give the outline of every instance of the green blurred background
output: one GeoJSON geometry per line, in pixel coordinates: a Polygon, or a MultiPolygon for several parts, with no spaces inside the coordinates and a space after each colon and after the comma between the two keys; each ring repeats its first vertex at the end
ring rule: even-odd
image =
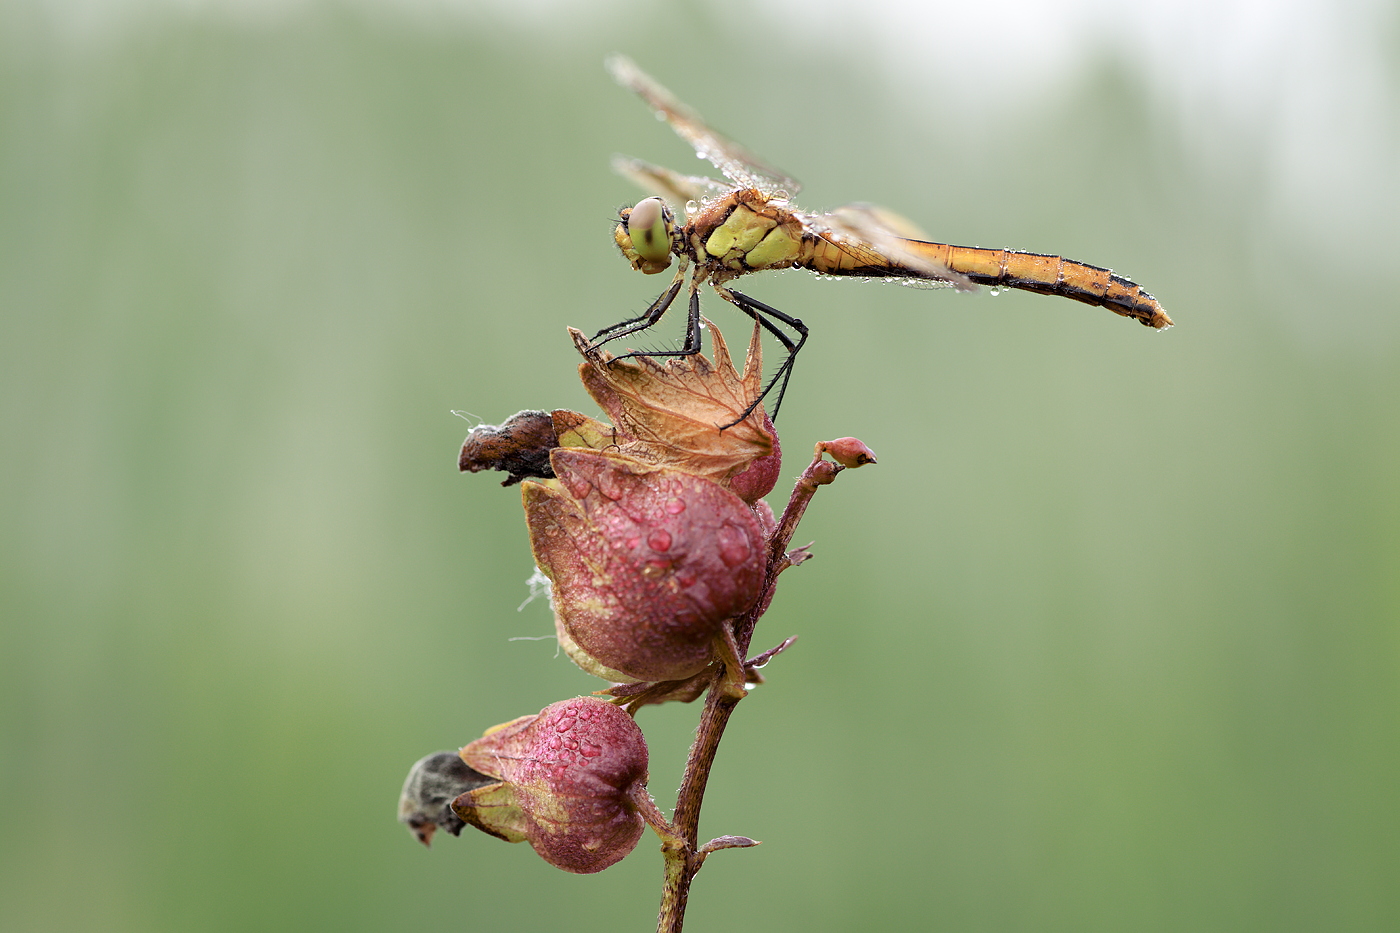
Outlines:
{"type": "MultiPolygon", "coordinates": [[[[895,208],[950,242],[1052,251],[1128,273],[1160,298],[1179,326],[1159,335],[1103,311],[1044,296],[937,293],[770,274],[746,289],[814,327],[781,415],[789,483],[814,441],[856,434],[881,460],[820,493],[797,538],[816,541],[816,560],[787,577],[756,643],[802,636],[733,720],[701,828],[762,838],[762,848],[719,854],[695,883],[688,928],[698,930],[1295,931],[1400,929],[1400,306],[1393,285],[1400,184],[1400,33],[1394,4],[1014,3],[981,13],[911,4],[618,4],[17,2],[0,10],[0,929],[25,930],[649,930],[654,922],[661,866],[652,841],[605,874],[579,878],[479,833],[421,849],[394,820],[399,783],[412,760],[597,684],[554,653],[551,620],[542,600],[518,611],[532,567],[516,492],[454,469],[463,409],[492,424],[523,407],[593,409],[578,384],[566,324],[593,330],[641,310],[662,284],[629,272],[610,241],[615,209],[638,195],[607,169],[615,150],[690,170],[688,150],[603,72],[604,54],[625,51],[724,130],[807,182],[805,207],[869,200],[895,208]]],[[[695,707],[647,710],[654,793],[670,807],[695,707]]],[[[737,338],[743,323],[711,298],[706,307],[737,338]]]]}

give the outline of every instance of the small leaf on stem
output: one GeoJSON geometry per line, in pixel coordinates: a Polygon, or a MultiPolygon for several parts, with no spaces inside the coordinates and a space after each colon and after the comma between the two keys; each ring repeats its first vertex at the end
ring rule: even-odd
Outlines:
{"type": "Polygon", "coordinates": [[[752,847],[762,843],[748,837],[733,835],[724,835],[711,840],[700,847],[699,852],[703,855],[722,849],[752,847]]]}

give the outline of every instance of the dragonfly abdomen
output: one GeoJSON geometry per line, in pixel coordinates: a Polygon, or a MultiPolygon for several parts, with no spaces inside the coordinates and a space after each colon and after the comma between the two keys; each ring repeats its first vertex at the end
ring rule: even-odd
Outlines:
{"type": "Polygon", "coordinates": [[[1032,253],[1013,250],[966,247],[906,240],[903,246],[965,276],[972,282],[993,287],[1004,287],[1060,296],[1103,307],[1148,326],[1159,329],[1170,326],[1172,322],[1155,298],[1135,283],[1107,269],[1053,255],[1032,253]]]}
{"type": "Polygon", "coordinates": [[[1144,325],[1160,329],[1172,323],[1157,301],[1137,284],[1107,269],[1053,255],[1037,254],[1012,250],[951,247],[949,267],[963,274],[976,283],[1056,295],[1107,308],[1121,315],[1136,319],[1144,325]]]}

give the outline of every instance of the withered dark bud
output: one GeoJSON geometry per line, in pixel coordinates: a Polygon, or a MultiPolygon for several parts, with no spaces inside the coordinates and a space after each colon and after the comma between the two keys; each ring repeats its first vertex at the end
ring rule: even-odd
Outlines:
{"type": "Polygon", "coordinates": [[[490,783],[493,779],[468,767],[456,751],[442,751],[424,757],[413,765],[403,787],[399,803],[399,821],[405,824],[420,842],[428,847],[436,830],[440,828],[454,836],[459,835],[464,823],[451,809],[451,802],[465,792],[490,783]]]}
{"type": "MultiPolygon", "coordinates": [[[[562,644],[586,656],[599,667],[642,681],[677,680],[697,673],[713,660],[715,639],[725,621],[746,611],[760,596],[766,567],[765,528],[753,509],[730,490],[716,482],[683,470],[653,466],[618,453],[559,447],[551,458],[557,481],[525,483],[522,492],[536,565],[552,580],[552,599],[562,644]]],[[[586,670],[619,679],[581,663],[586,670]]]]}
{"type": "Polygon", "coordinates": [[[643,832],[644,822],[632,802],[632,795],[645,790],[649,755],[641,731],[629,715],[612,704],[591,696],[554,703],[538,713],[497,726],[459,752],[468,767],[496,779],[493,783],[465,792],[450,804],[456,816],[490,834],[512,842],[527,841],[547,862],[572,873],[593,873],[611,866],[631,852],[643,832]]]}
{"type": "Polygon", "coordinates": [[[471,430],[463,444],[459,458],[459,469],[463,472],[477,472],[485,470],[500,470],[511,474],[502,486],[512,485],[527,477],[548,478],[554,476],[549,464],[549,452],[558,445],[552,416],[549,412],[526,410],[512,416],[500,426],[481,425],[471,430]]]}

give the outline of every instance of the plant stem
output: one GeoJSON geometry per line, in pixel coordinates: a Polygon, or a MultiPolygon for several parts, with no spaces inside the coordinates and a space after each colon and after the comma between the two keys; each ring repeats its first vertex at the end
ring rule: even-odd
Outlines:
{"type": "MultiPolygon", "coordinates": [[[[725,689],[727,672],[723,665],[716,665],[687,762],[670,826],[676,837],[663,841],[664,869],[663,892],[658,921],[658,933],[681,933],[691,883],[707,856],[699,843],[698,825],[705,791],[719,743],[731,714],[744,695],[725,689]]],[[[818,486],[830,484],[845,467],[822,459],[819,445],[817,456],[801,475],[770,539],[764,591],[751,610],[734,620],[735,642],[741,659],[746,658],[756,623],[768,606],[780,572],[802,560],[786,552],[798,524],[818,486]]]]}
{"type": "Polygon", "coordinates": [[[742,697],[735,697],[721,690],[724,669],[717,669],[714,682],[708,692],[695,740],[690,751],[680,789],[672,826],[685,843],[680,849],[663,849],[666,860],[663,895],[658,926],[659,933],[681,933],[691,881],[706,857],[699,852],[698,827],[701,805],[716,751],[729,717],[742,697]]]}

